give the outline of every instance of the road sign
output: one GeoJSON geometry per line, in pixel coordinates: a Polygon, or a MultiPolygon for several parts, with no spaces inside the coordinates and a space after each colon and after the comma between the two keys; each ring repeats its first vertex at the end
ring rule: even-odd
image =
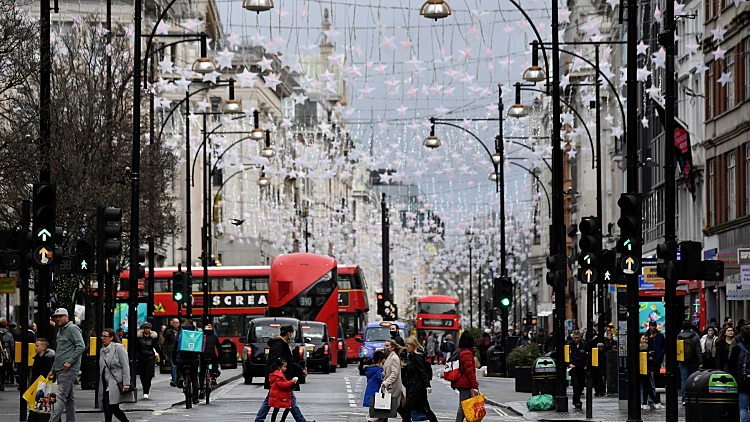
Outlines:
{"type": "Polygon", "coordinates": [[[613,282],[613,275],[611,271],[606,269],[603,275],[603,282],[608,284],[613,282]]]}
{"type": "Polygon", "coordinates": [[[0,277],[0,294],[14,294],[16,286],[15,284],[16,280],[14,277],[0,277]]]}
{"type": "Polygon", "coordinates": [[[630,275],[635,274],[639,267],[639,261],[633,256],[623,256],[621,263],[623,273],[630,275]]]}
{"type": "Polygon", "coordinates": [[[642,258],[641,261],[641,266],[645,268],[645,267],[650,266],[656,266],[658,263],[659,259],[657,258],[642,258]]]}
{"type": "Polygon", "coordinates": [[[746,248],[738,248],[737,251],[738,262],[740,266],[741,280],[741,284],[745,285],[750,286],[750,249],[746,248]]]}
{"type": "Polygon", "coordinates": [[[50,250],[43,246],[42,246],[35,249],[33,254],[33,258],[35,262],[39,265],[46,266],[51,264],[53,260],[53,254],[54,254],[53,250],[50,250]]]}
{"type": "Polygon", "coordinates": [[[41,229],[37,231],[37,237],[41,239],[41,242],[46,243],[48,239],[52,236],[50,232],[47,228],[41,228],[41,229]]]}
{"type": "Polygon", "coordinates": [[[649,267],[643,266],[643,275],[640,280],[640,290],[657,289],[665,289],[665,280],[657,275],[656,267],[650,266],[649,267]]]}
{"type": "Polygon", "coordinates": [[[633,250],[632,249],[632,243],[631,239],[626,239],[623,243],[623,247],[624,247],[629,251],[633,250]]]}

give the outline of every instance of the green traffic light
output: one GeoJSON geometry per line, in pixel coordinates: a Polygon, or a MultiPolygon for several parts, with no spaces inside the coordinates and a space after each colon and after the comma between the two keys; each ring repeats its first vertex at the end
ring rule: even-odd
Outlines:
{"type": "Polygon", "coordinates": [[[501,304],[505,307],[511,306],[510,305],[510,299],[508,298],[502,298],[501,300],[501,304]]]}
{"type": "Polygon", "coordinates": [[[181,301],[183,298],[183,297],[182,293],[175,293],[174,295],[174,299],[177,301],[181,301]]]}

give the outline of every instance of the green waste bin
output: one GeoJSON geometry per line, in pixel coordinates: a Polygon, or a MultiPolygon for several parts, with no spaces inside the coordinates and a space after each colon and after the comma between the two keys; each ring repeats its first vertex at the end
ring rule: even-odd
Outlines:
{"type": "Polygon", "coordinates": [[[534,363],[532,370],[532,395],[539,395],[548,394],[554,396],[556,388],[555,382],[556,380],[556,365],[555,360],[549,357],[539,357],[534,363]]]}
{"type": "Polygon", "coordinates": [[[739,410],[739,396],[737,383],[733,376],[720,370],[698,370],[687,378],[685,385],[685,408],[686,422],[695,422],[717,420],[735,421],[740,419],[739,410]]]}

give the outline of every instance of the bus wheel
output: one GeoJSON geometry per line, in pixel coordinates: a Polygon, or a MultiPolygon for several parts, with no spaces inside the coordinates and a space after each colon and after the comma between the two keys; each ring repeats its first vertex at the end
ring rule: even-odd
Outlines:
{"type": "Polygon", "coordinates": [[[347,368],[348,364],[346,359],[341,359],[339,366],[339,367],[343,369],[343,368],[347,368]]]}
{"type": "Polygon", "coordinates": [[[244,384],[248,385],[252,384],[252,382],[253,378],[251,377],[245,376],[244,379],[244,384]]]}

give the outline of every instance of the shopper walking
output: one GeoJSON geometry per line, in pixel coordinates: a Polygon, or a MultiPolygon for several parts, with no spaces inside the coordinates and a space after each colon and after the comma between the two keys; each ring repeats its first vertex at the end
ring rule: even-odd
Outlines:
{"type": "Polygon", "coordinates": [[[730,326],[723,329],[716,342],[715,367],[720,370],[728,372],[728,367],[727,367],[732,348],[736,345],[735,336],[735,331],[733,327],[730,326]]]}
{"type": "Polygon", "coordinates": [[[180,326],[178,317],[170,320],[170,326],[165,330],[163,336],[164,340],[164,344],[162,349],[166,356],[164,356],[165,362],[169,363],[171,367],[171,377],[170,386],[175,387],[177,380],[177,365],[174,359],[172,352],[174,350],[177,339],[180,333],[180,326]]]}
{"type": "Polygon", "coordinates": [[[683,352],[684,360],[679,363],[681,378],[682,404],[685,405],[685,384],[688,377],[692,374],[697,371],[702,364],[702,353],[700,353],[700,341],[698,336],[692,329],[692,324],[688,321],[683,321],[682,326],[682,330],[677,337],[678,341],[684,341],[684,354],[683,352]]]}
{"type": "Polygon", "coordinates": [[[155,366],[157,358],[161,355],[161,350],[158,343],[158,336],[156,332],[152,330],[152,325],[147,322],[142,324],[141,328],[137,333],[137,341],[136,345],[137,355],[137,369],[143,390],[143,398],[148,400],[152,380],[155,375],[155,366]]]}
{"type": "Polygon", "coordinates": [[[717,341],[716,332],[715,327],[708,327],[705,334],[701,337],[700,342],[701,350],[703,359],[703,369],[715,369],[716,346],[717,341]]]}
{"type": "MultiPolygon", "coordinates": [[[[735,377],[738,385],[739,396],[740,418],[740,422],[750,422],[750,363],[750,331],[750,326],[747,325],[740,328],[740,335],[735,341],[735,347],[732,347],[727,365],[728,372],[735,377]]],[[[733,327],[729,326],[725,330],[733,327]]]]}
{"type": "MultiPolygon", "coordinates": [[[[382,386],[393,398],[396,398],[398,403],[402,403],[403,391],[401,364],[400,355],[403,349],[395,340],[390,339],[384,342],[384,351],[388,354],[385,362],[383,366],[384,368],[382,386]]],[[[382,422],[387,419],[369,418],[368,420],[372,422],[382,422]]],[[[403,408],[399,407],[399,413],[402,413],[403,408]]]]}
{"type": "Polygon", "coordinates": [[[649,344],[649,335],[645,333],[641,335],[640,342],[640,352],[647,352],[647,374],[639,374],[639,378],[642,395],[642,409],[650,409],[649,403],[653,403],[654,408],[659,409],[662,407],[658,398],[655,394],[651,381],[655,368],[655,353],[653,349],[649,344]]]}
{"type": "Polygon", "coordinates": [[[108,328],[103,330],[101,335],[102,347],[100,352],[99,367],[101,370],[101,382],[99,383],[98,394],[99,402],[105,415],[105,422],[111,422],[113,414],[119,420],[123,422],[127,422],[128,419],[124,412],[118,407],[123,398],[122,396],[130,390],[131,382],[130,368],[126,349],[119,341],[113,329],[108,328]],[[119,390],[122,385],[122,392],[119,390]]]}
{"type": "Polygon", "coordinates": [[[459,339],[458,350],[458,354],[451,357],[451,359],[455,359],[459,361],[459,371],[460,375],[458,379],[451,382],[451,387],[459,392],[459,404],[455,421],[462,422],[466,419],[460,402],[471,398],[471,391],[479,388],[476,376],[476,371],[473,346],[474,340],[470,332],[464,331],[459,339]]]}
{"type": "Polygon", "coordinates": [[[424,354],[424,349],[420,346],[418,341],[414,336],[410,336],[405,341],[408,359],[408,363],[407,370],[408,376],[406,388],[406,400],[402,410],[402,418],[404,422],[411,422],[411,411],[418,411],[424,413],[431,422],[437,422],[437,418],[430,408],[428,397],[428,393],[432,392],[430,381],[432,373],[431,368],[427,365],[424,354]]]}
{"type": "Polygon", "coordinates": [[[56,350],[55,359],[52,369],[48,375],[49,380],[54,378],[58,385],[56,404],[50,418],[50,422],[61,422],[63,409],[66,413],[66,422],[75,422],[75,407],[74,386],[81,364],[81,359],[85,346],[80,328],[70,321],[67,309],[59,307],[52,315],[58,330],[56,336],[56,350]]]}
{"type": "Polygon", "coordinates": [[[582,409],[581,397],[585,383],[587,364],[586,346],[582,340],[580,331],[574,330],[571,336],[571,341],[568,343],[569,347],[570,362],[569,364],[571,380],[573,388],[573,404],[575,408],[582,409]]]}

